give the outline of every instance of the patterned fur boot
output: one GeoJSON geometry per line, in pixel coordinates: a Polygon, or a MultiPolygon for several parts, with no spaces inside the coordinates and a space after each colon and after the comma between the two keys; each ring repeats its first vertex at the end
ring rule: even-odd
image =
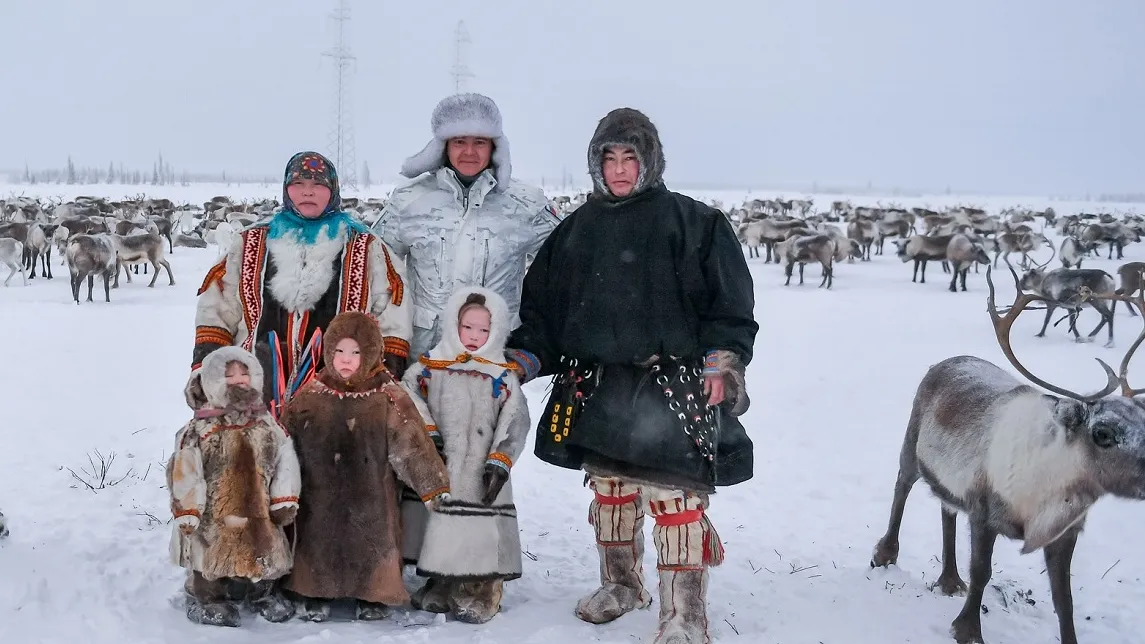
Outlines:
{"type": "Polygon", "coordinates": [[[500,610],[500,606],[503,595],[503,580],[496,579],[491,581],[465,582],[456,584],[454,592],[450,593],[449,602],[451,611],[457,620],[465,623],[478,624],[489,622],[500,610]]]}
{"type": "Polygon", "coordinates": [[[600,562],[600,588],[579,601],[575,613],[581,620],[597,624],[609,622],[634,609],[649,607],[652,595],[645,589],[642,558],[644,551],[643,521],[644,517],[638,488],[614,478],[601,478],[593,477],[590,484],[596,495],[589,508],[589,523],[594,526],[600,562]]]}
{"type": "Polygon", "coordinates": [[[658,557],[660,610],[658,630],[653,640],[653,644],[711,644],[706,611],[708,567],[721,564],[724,552],[717,533],[704,513],[706,499],[680,492],[654,489],[645,491],[649,494],[649,507],[657,523],[652,534],[658,557]]]}

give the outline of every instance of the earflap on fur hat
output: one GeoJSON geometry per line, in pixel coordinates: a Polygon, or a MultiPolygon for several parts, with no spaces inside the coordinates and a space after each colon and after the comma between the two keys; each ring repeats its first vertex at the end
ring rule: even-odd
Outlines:
{"type": "Polygon", "coordinates": [[[401,170],[403,177],[414,178],[426,172],[433,172],[443,167],[446,156],[446,146],[449,139],[464,136],[490,138],[494,147],[491,163],[499,189],[506,187],[511,177],[511,162],[509,142],[503,131],[501,114],[495,102],[489,97],[474,93],[452,95],[441,100],[435,108],[431,117],[432,140],[417,154],[405,160],[401,170]]]}
{"type": "Polygon", "coordinates": [[[371,376],[382,363],[383,351],[383,338],[376,318],[365,313],[353,311],[341,313],[334,317],[323,334],[323,356],[325,368],[332,376],[349,384],[355,384],[371,376]],[[347,379],[343,379],[333,368],[334,354],[338,343],[345,338],[351,338],[359,344],[361,360],[358,370],[347,379]]]}
{"type": "Polygon", "coordinates": [[[605,151],[614,146],[633,148],[640,163],[639,175],[631,193],[623,198],[629,198],[649,188],[662,184],[666,162],[657,128],[645,114],[632,108],[618,108],[608,113],[598,124],[589,145],[587,156],[589,173],[594,185],[594,194],[607,199],[616,200],[609,190],[603,176],[602,164],[605,151]]]}

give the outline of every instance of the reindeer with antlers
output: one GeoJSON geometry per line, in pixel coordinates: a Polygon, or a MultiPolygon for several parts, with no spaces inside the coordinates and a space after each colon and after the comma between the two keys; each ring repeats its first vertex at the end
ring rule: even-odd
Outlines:
{"type": "MultiPolygon", "coordinates": [[[[1026,380],[1053,393],[1048,395],[1024,383],[989,361],[966,355],[949,358],[930,368],[917,388],[900,455],[900,464],[887,531],[875,548],[870,566],[886,566],[897,562],[900,529],[907,497],[917,479],[923,478],[941,501],[942,571],[932,587],[949,596],[966,591],[964,606],[950,628],[958,644],[982,643],[981,620],[983,594],[991,576],[993,548],[998,535],[1023,541],[1023,555],[1042,548],[1062,644],[1076,644],[1070,571],[1075,546],[1091,505],[1105,495],[1145,501],[1145,404],[1134,399],[1145,391],[1129,387],[1127,376],[1129,360],[1145,338],[1145,329],[1124,356],[1118,373],[1099,359],[1109,381],[1101,391],[1087,396],[1052,385],[1029,372],[1015,356],[1010,343],[1011,327],[1022,311],[1035,301],[1050,302],[1041,295],[1022,292],[1017,273],[1011,268],[1017,291],[1016,302],[1003,313],[997,311],[991,269],[987,268],[988,311],[1005,357],[1026,380]],[[959,577],[956,560],[956,513],[968,515],[971,532],[970,588],[959,577]],[[1120,387],[1122,395],[1107,398],[1120,387]]],[[[1112,293],[1093,297],[1128,299],[1112,293]]],[[[1133,301],[1145,306],[1142,294],[1133,301]]]]}

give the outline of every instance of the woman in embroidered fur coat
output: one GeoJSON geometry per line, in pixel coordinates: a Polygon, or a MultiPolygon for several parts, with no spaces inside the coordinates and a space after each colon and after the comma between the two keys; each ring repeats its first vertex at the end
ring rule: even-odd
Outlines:
{"type": "MultiPolygon", "coordinates": [[[[409,339],[412,333],[412,311],[405,293],[405,262],[352,214],[342,211],[337,172],[329,160],[316,152],[301,152],[288,161],[284,178],[282,211],[243,230],[226,257],[209,270],[198,293],[195,343],[191,369],[195,369],[207,354],[221,346],[239,345],[258,356],[267,374],[273,374],[268,337],[272,331],[277,336],[284,382],[294,384],[302,354],[317,329],[324,329],[335,315],[344,311],[360,311],[372,314],[384,339],[384,359],[388,368],[399,377],[408,362],[409,339]]],[[[267,381],[266,402],[275,402],[277,383],[267,381]]],[[[286,395],[274,405],[276,415],[285,403],[286,395]]]]}
{"type": "Polygon", "coordinates": [[[283,586],[303,598],[303,618],[317,622],[328,619],[331,599],[356,598],[358,619],[383,619],[391,607],[409,601],[401,576],[399,497],[395,476],[414,489],[425,502],[438,502],[450,489],[445,467],[411,398],[382,365],[383,340],[375,320],[365,313],[349,312],[336,315],[323,337],[323,350],[326,367],[297,393],[284,409],[283,424],[295,438],[302,472],[302,492],[307,501],[297,517],[295,567],[283,586]],[[350,361],[350,368],[343,371],[345,359],[350,361]],[[358,354],[350,355],[356,342],[358,354]]]}
{"type": "Polygon", "coordinates": [[[247,598],[268,621],[283,621],[293,615],[293,607],[273,590],[273,581],[290,572],[293,554],[282,526],[291,523],[297,510],[300,489],[299,466],[291,439],[267,412],[261,396],[263,372],[252,354],[236,347],[225,347],[211,354],[187,387],[207,403],[197,407],[195,418],[176,434],[176,449],[167,465],[167,481],[174,518],[171,549],[173,562],[189,570],[187,618],[204,624],[238,626],[240,613],[230,600],[247,598]]]}
{"type": "MultiPolygon", "coordinates": [[[[443,335],[439,343],[407,371],[403,384],[418,393],[425,403],[421,409],[433,419],[432,435],[442,448],[451,483],[451,498],[429,514],[417,564],[418,575],[429,577],[424,591],[417,594],[421,609],[435,612],[449,612],[462,621],[483,624],[499,612],[503,581],[519,578],[522,571],[520,540],[509,472],[524,447],[530,427],[528,410],[516,373],[503,355],[512,320],[504,299],[489,289],[469,285],[453,293],[443,312],[443,335]]],[[[406,531],[418,531],[419,525],[405,525],[406,531]]]]}

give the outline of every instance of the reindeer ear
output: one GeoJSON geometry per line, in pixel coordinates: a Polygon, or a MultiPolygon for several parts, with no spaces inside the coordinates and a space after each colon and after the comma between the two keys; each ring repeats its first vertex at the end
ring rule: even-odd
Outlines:
{"type": "Polygon", "coordinates": [[[187,404],[193,410],[199,410],[207,404],[207,398],[201,382],[201,367],[194,371],[189,379],[184,391],[187,404]]]}
{"type": "Polygon", "coordinates": [[[1053,416],[1055,421],[1063,427],[1071,438],[1084,428],[1089,416],[1089,408],[1086,403],[1072,399],[1052,396],[1046,396],[1053,401],[1053,416]]]}

